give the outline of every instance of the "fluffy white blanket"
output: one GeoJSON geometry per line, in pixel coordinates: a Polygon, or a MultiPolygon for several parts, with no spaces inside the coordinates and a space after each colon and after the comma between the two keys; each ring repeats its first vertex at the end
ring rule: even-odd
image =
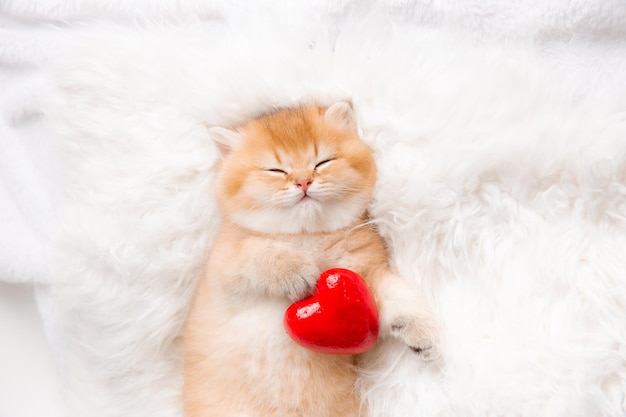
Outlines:
{"type": "Polygon", "coordinates": [[[392,342],[377,351],[361,382],[373,417],[454,416],[625,416],[626,408],[626,6],[621,0],[531,0],[523,2],[431,0],[256,2],[50,0],[39,4],[8,0],[0,4],[0,109],[0,281],[32,283],[56,362],[68,416],[181,416],[179,331],[189,297],[219,219],[211,195],[211,171],[216,155],[204,125],[238,123],[261,110],[308,101],[328,102],[351,97],[365,140],[375,149],[381,176],[372,211],[391,247],[396,270],[423,288],[443,324],[443,367],[427,367],[392,342]]]}

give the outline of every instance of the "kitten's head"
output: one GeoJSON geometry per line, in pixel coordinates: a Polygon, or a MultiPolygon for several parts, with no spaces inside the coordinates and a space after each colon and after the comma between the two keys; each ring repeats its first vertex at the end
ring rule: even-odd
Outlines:
{"type": "Polygon", "coordinates": [[[241,226],[264,233],[292,233],[332,231],[351,225],[364,214],[370,201],[376,178],[376,171],[371,149],[359,139],[351,105],[345,102],[339,102],[327,108],[308,106],[285,110],[252,121],[234,130],[214,126],[209,132],[223,155],[217,177],[217,197],[225,216],[241,226]]]}

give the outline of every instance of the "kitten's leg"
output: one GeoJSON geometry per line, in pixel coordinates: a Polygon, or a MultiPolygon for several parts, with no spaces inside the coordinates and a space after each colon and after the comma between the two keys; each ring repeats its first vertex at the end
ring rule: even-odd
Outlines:
{"type": "Polygon", "coordinates": [[[383,337],[390,335],[403,341],[412,350],[425,360],[435,360],[439,358],[439,327],[433,312],[422,294],[409,283],[396,275],[389,272],[384,272],[379,276],[373,289],[378,303],[381,333],[383,337]]]}
{"type": "Polygon", "coordinates": [[[298,250],[284,243],[250,236],[235,246],[218,251],[215,255],[218,259],[225,259],[227,264],[222,270],[228,275],[224,285],[229,292],[244,294],[250,291],[260,295],[262,294],[280,297],[286,297],[293,301],[301,299],[311,294],[320,272],[313,257],[304,251],[298,250]]]}

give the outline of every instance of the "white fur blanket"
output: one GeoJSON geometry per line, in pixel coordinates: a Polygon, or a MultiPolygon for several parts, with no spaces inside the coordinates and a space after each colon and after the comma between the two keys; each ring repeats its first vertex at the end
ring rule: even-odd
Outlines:
{"type": "MultiPolygon", "coordinates": [[[[400,347],[388,342],[375,354],[361,382],[373,417],[454,416],[626,416],[626,5],[620,0],[531,0],[524,2],[430,0],[259,2],[227,1],[50,1],[37,4],[8,0],[0,4],[0,280],[35,285],[39,309],[54,356],[67,416],[181,416],[179,331],[190,294],[219,219],[211,197],[211,170],[216,156],[204,125],[234,124],[273,106],[351,98],[365,139],[374,148],[381,174],[372,210],[392,248],[394,266],[405,277],[421,286],[432,302],[443,325],[444,367],[426,367],[400,347]]],[[[26,392],[23,402],[36,401],[37,392],[26,392]]]]}

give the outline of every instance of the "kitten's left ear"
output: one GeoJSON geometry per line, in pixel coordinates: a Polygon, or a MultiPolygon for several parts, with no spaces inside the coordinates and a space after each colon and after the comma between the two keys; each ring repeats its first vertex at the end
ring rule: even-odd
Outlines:
{"type": "Polygon", "coordinates": [[[229,129],[217,126],[208,128],[209,135],[216,145],[222,157],[223,158],[230,154],[234,148],[238,145],[241,140],[242,134],[234,130],[229,129]]]}
{"type": "Polygon", "coordinates": [[[353,132],[357,132],[357,127],[353,109],[351,104],[346,101],[341,101],[329,106],[324,115],[324,119],[329,123],[348,131],[353,132]]]}

